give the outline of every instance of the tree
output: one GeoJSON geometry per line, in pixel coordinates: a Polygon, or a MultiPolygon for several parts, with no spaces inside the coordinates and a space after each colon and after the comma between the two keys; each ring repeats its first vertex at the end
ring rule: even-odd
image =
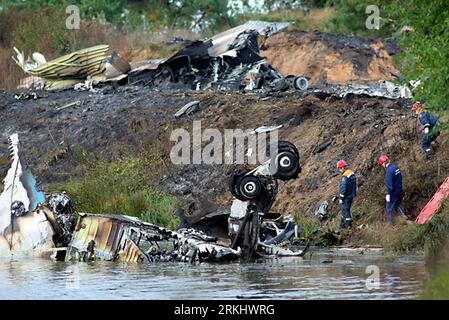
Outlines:
{"type": "Polygon", "coordinates": [[[406,77],[406,81],[420,79],[421,83],[414,95],[416,99],[428,101],[427,106],[440,111],[449,112],[449,63],[449,31],[449,4],[447,0],[422,1],[416,0],[377,1],[381,17],[380,30],[369,30],[364,26],[366,6],[373,4],[371,0],[333,0],[337,13],[330,23],[330,31],[338,33],[349,33],[366,36],[392,36],[396,38],[404,49],[403,53],[396,58],[401,71],[406,77]],[[410,31],[404,32],[403,27],[407,26],[410,31]]]}
{"type": "Polygon", "coordinates": [[[170,29],[188,29],[198,31],[202,31],[208,28],[213,30],[219,28],[224,24],[229,26],[228,5],[228,0],[219,1],[213,0],[170,0],[166,1],[160,0],[147,0],[146,5],[145,15],[153,25],[156,30],[166,26],[170,29]]]}
{"type": "Polygon", "coordinates": [[[67,6],[72,5],[78,6],[80,10],[81,19],[94,18],[104,18],[110,22],[116,22],[121,16],[124,10],[125,0],[116,0],[112,1],[106,0],[29,0],[25,1],[19,0],[4,0],[2,5],[6,8],[30,9],[43,8],[52,8],[65,9],[67,6]]]}
{"type": "Polygon", "coordinates": [[[421,84],[415,94],[415,98],[427,101],[429,106],[437,110],[449,112],[449,91],[447,90],[449,86],[449,34],[447,31],[449,27],[449,3],[445,0],[424,1],[414,0],[410,0],[406,2],[402,1],[393,1],[386,8],[390,13],[390,18],[398,30],[405,26],[411,27],[413,31],[409,32],[397,32],[396,37],[406,49],[399,59],[401,70],[409,79],[421,79],[421,84]]]}

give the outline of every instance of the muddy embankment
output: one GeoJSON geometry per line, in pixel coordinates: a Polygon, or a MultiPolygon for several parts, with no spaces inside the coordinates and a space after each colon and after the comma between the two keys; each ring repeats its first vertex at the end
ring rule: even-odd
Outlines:
{"type": "Polygon", "coordinates": [[[160,186],[178,197],[185,208],[194,213],[202,213],[229,209],[231,196],[227,188],[227,176],[235,167],[227,165],[174,165],[170,163],[169,152],[174,143],[170,141],[170,133],[177,128],[191,128],[193,120],[202,120],[202,129],[212,128],[227,129],[249,129],[264,125],[283,125],[279,133],[281,138],[293,142],[300,150],[302,172],[297,180],[282,184],[277,202],[273,210],[287,214],[312,214],[318,204],[325,200],[329,201],[336,192],[340,178],[335,169],[336,162],[341,158],[345,158],[359,175],[360,197],[376,189],[378,193],[382,173],[374,161],[381,152],[387,152],[404,167],[422,160],[416,121],[401,101],[351,96],[346,98],[318,97],[313,94],[281,93],[271,95],[207,92],[159,92],[141,88],[128,87],[112,93],[79,93],[68,91],[56,93],[45,93],[37,100],[14,100],[10,94],[1,94],[0,99],[1,142],[0,147],[0,175],[4,176],[9,165],[7,145],[8,136],[14,132],[19,132],[24,151],[35,174],[45,187],[75,177],[81,173],[77,157],[77,150],[85,149],[102,157],[110,158],[125,153],[132,153],[151,145],[161,150],[167,166],[165,172],[161,177],[160,186]],[[175,119],[173,115],[180,107],[193,100],[200,100],[200,109],[190,116],[175,119]],[[67,108],[59,111],[55,108],[80,100],[83,105],[67,108]]]}
{"type": "Polygon", "coordinates": [[[365,83],[370,83],[382,80],[393,80],[400,74],[393,62],[393,56],[401,52],[394,42],[389,42],[378,39],[367,39],[351,36],[335,35],[319,32],[281,32],[264,39],[260,39],[260,45],[261,55],[267,58],[271,65],[285,75],[302,75],[309,78],[311,84],[316,85],[327,83],[334,83],[341,84],[350,82],[365,83]]]}
{"type": "MultiPolygon", "coordinates": [[[[412,113],[407,109],[408,101],[350,95],[340,98],[322,94],[292,92],[256,93],[205,91],[200,92],[142,87],[124,86],[114,90],[102,90],[98,93],[66,91],[53,93],[40,92],[37,100],[15,100],[12,94],[0,93],[0,176],[4,176],[9,166],[8,147],[8,136],[16,131],[20,134],[21,144],[35,175],[45,189],[83,174],[78,157],[81,149],[109,159],[125,154],[131,155],[148,148],[159,150],[166,164],[157,184],[164,190],[176,196],[187,213],[200,215],[216,211],[229,211],[231,196],[227,184],[227,176],[238,166],[224,165],[172,165],[168,154],[174,143],[170,141],[170,133],[177,128],[191,129],[193,120],[202,120],[202,128],[235,129],[251,129],[264,125],[283,125],[279,132],[281,139],[291,141],[298,147],[303,170],[298,179],[281,184],[278,199],[272,210],[284,214],[312,216],[316,208],[324,201],[330,201],[337,192],[340,177],[336,170],[336,162],[343,157],[358,175],[359,193],[355,207],[355,216],[370,216],[369,220],[384,220],[384,198],[383,171],[375,162],[380,153],[386,153],[400,165],[406,176],[424,162],[420,145],[420,130],[412,113]],[[174,117],[175,112],[192,100],[199,100],[199,110],[189,116],[174,117]]],[[[308,76],[314,86],[324,82],[345,83],[349,81],[362,82],[391,79],[396,72],[391,58],[398,50],[379,41],[315,33],[287,33],[281,32],[261,41],[261,54],[285,75],[290,74],[308,76]]],[[[419,190],[419,185],[404,208],[413,218],[434,190],[419,190]]],[[[431,164],[432,168],[446,153],[441,146],[431,164]]],[[[335,204],[330,210],[337,213],[339,209],[335,204]]],[[[435,175],[421,177],[431,181],[435,175]]],[[[423,181],[423,185],[429,185],[428,181],[423,181]]]]}

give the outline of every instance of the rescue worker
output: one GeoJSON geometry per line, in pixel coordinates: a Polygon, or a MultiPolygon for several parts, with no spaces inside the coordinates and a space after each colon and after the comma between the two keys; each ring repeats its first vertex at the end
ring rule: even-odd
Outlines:
{"type": "Polygon", "coordinates": [[[353,199],[356,195],[356,176],[354,172],[348,169],[348,166],[344,159],[337,162],[337,166],[338,170],[343,176],[339,186],[339,203],[342,204],[342,217],[340,227],[342,228],[346,228],[350,227],[352,223],[352,219],[350,211],[353,199]]]}
{"type": "Polygon", "coordinates": [[[397,210],[400,216],[406,218],[405,214],[401,206],[402,201],[403,197],[403,192],[402,175],[400,170],[398,166],[390,162],[387,155],[381,155],[378,160],[378,164],[385,168],[386,172],[385,178],[385,182],[387,191],[386,198],[386,203],[387,219],[388,223],[393,224],[394,222],[393,215],[393,211],[397,210]]]}
{"type": "Polygon", "coordinates": [[[423,127],[422,146],[424,152],[427,160],[432,156],[432,151],[430,147],[432,141],[436,140],[440,133],[438,122],[438,118],[436,114],[425,110],[422,106],[422,104],[418,101],[412,105],[412,111],[414,111],[418,117],[419,121],[423,127]]]}

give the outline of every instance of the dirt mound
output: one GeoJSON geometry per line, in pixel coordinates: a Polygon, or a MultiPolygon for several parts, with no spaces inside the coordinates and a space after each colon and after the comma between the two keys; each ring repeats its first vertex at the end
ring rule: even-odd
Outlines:
{"type": "Polygon", "coordinates": [[[281,32],[261,41],[261,55],[267,57],[270,64],[285,75],[300,75],[309,77],[312,84],[322,82],[333,83],[360,82],[367,82],[381,80],[392,80],[398,72],[392,61],[392,56],[400,51],[391,44],[385,44],[380,40],[369,40],[351,36],[335,35],[319,32],[308,33],[304,32],[281,32]]]}

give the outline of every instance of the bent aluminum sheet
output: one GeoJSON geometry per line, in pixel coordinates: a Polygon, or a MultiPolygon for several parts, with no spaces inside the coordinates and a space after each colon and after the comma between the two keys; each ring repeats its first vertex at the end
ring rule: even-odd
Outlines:
{"type": "MultiPolygon", "coordinates": [[[[109,49],[109,45],[100,45],[88,48],[77,51],[71,53],[37,66],[37,67],[30,69],[24,71],[32,75],[47,78],[58,78],[62,79],[67,78],[83,79],[88,75],[95,75],[104,72],[105,65],[107,58],[107,52],[109,49]]],[[[24,66],[20,64],[21,59],[14,59],[20,67],[24,68],[24,66]]],[[[16,52],[20,53],[16,48],[16,52]]]]}
{"type": "Polygon", "coordinates": [[[287,22],[282,22],[276,23],[260,21],[251,20],[246,23],[223,32],[216,35],[211,38],[212,42],[212,47],[209,48],[209,54],[213,57],[217,57],[222,55],[229,51],[229,47],[236,39],[238,35],[246,31],[251,30],[256,30],[260,35],[267,36],[286,28],[291,24],[287,22]]]}
{"type": "Polygon", "coordinates": [[[80,217],[74,231],[69,248],[68,258],[77,257],[80,253],[87,252],[89,244],[94,241],[94,249],[95,257],[105,260],[112,260],[119,259],[125,261],[141,261],[146,260],[145,256],[141,250],[137,246],[142,236],[156,241],[166,239],[171,236],[171,232],[165,228],[161,228],[133,217],[123,215],[107,214],[98,214],[80,213],[80,217]],[[134,245],[128,242],[134,242],[134,245]]]}

